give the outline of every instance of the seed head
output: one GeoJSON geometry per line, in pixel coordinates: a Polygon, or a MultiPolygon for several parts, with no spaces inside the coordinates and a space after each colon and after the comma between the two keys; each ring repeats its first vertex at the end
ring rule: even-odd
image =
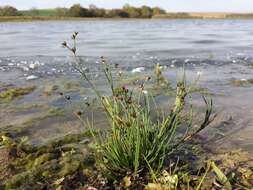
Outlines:
{"type": "Polygon", "coordinates": [[[137,118],[137,115],[135,111],[133,114],[132,112],[132,117],[135,118],[137,118]]]}
{"type": "Polygon", "coordinates": [[[81,117],[82,113],[81,111],[77,111],[76,113],[79,117],[80,115],[81,117]]]}
{"type": "Polygon", "coordinates": [[[78,32],[74,32],[72,36],[72,39],[75,40],[78,34],[78,32]]]}
{"type": "Polygon", "coordinates": [[[63,47],[67,47],[67,42],[65,40],[62,44],[63,47]]]}
{"type": "Polygon", "coordinates": [[[128,88],[127,90],[126,86],[122,86],[122,91],[128,93],[128,88]]]}
{"type": "Polygon", "coordinates": [[[138,87],[142,90],[144,90],[144,85],[142,84],[138,87]]]}
{"type": "Polygon", "coordinates": [[[131,104],[132,102],[132,97],[129,97],[127,101],[128,104],[131,104]]]}
{"type": "Polygon", "coordinates": [[[119,99],[117,100],[123,101],[123,97],[121,96],[116,97],[119,99]]]}
{"type": "Polygon", "coordinates": [[[149,76],[147,76],[145,80],[147,81],[151,80],[151,77],[149,76]]]}
{"type": "Polygon", "coordinates": [[[90,105],[90,103],[89,102],[85,102],[86,106],[89,107],[90,105]]]}
{"type": "Polygon", "coordinates": [[[76,48],[74,47],[70,50],[75,54],[76,52],[76,48]]]}
{"type": "Polygon", "coordinates": [[[104,57],[104,56],[99,57],[101,58],[102,65],[103,64],[107,63],[106,62],[105,58],[104,57]]]}

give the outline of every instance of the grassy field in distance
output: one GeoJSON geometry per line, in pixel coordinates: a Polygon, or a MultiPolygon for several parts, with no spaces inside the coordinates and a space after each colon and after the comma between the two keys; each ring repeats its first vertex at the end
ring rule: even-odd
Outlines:
{"type": "Polygon", "coordinates": [[[56,9],[30,9],[32,10],[28,10],[18,11],[24,16],[56,16],[57,14],[57,13],[56,9]]]}

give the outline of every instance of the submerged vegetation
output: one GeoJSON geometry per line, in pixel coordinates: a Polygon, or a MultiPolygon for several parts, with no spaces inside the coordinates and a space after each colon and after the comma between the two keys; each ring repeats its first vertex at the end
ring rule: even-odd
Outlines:
{"type": "Polygon", "coordinates": [[[43,187],[47,189],[61,189],[61,184],[69,184],[65,185],[65,189],[74,189],[82,184],[86,183],[84,174],[82,174],[82,167],[87,169],[90,167],[90,163],[94,162],[87,149],[87,146],[82,144],[83,139],[91,136],[87,133],[85,134],[73,135],[68,135],[61,139],[53,141],[38,147],[34,147],[26,143],[26,138],[22,138],[18,141],[14,141],[10,138],[6,136],[2,136],[2,144],[7,148],[3,149],[0,149],[0,155],[6,152],[6,161],[10,161],[7,163],[0,163],[1,171],[6,173],[11,172],[13,176],[9,179],[0,179],[0,183],[5,183],[5,189],[27,189],[31,187],[34,189],[39,189],[43,187]],[[73,174],[73,177],[69,176],[73,174]]]}
{"type": "MultiPolygon", "coordinates": [[[[96,97],[96,106],[87,103],[87,107],[92,112],[97,108],[106,115],[108,125],[107,128],[98,130],[95,125],[96,116],[91,119],[81,111],[75,111],[74,114],[85,127],[85,131],[78,134],[70,134],[58,139],[38,145],[34,145],[28,142],[28,138],[17,136],[9,130],[0,132],[0,189],[83,189],[87,190],[108,189],[144,189],[148,190],[205,189],[250,189],[253,185],[252,165],[248,163],[251,156],[241,152],[226,153],[215,156],[208,152],[199,144],[201,140],[200,133],[209,126],[216,116],[213,112],[213,101],[202,97],[206,108],[200,109],[204,112],[196,114],[191,103],[191,93],[200,91],[195,82],[191,84],[187,83],[185,72],[175,87],[163,74],[162,68],[158,63],[154,68],[154,73],[147,76],[141,76],[133,75],[131,79],[123,80],[124,73],[119,68],[115,68],[107,62],[105,58],[101,56],[101,67],[110,92],[104,93],[96,84],[81,58],[77,56],[76,40],[78,33],[72,34],[73,46],[66,42],[61,44],[73,54],[73,61],[72,65],[79,73],[96,97]],[[165,95],[169,92],[169,107],[162,112],[156,101],[156,90],[165,95]]],[[[71,81],[63,84],[63,89],[68,90],[58,94],[68,102],[72,104],[72,97],[65,93],[81,88],[81,84],[71,81]]],[[[61,87],[57,84],[43,88],[44,93],[50,96],[61,87]]],[[[64,116],[64,109],[54,108],[48,110],[48,115],[64,116]]],[[[22,96],[28,93],[11,93],[5,90],[5,94],[15,94],[9,97],[22,96]]]]}
{"type": "Polygon", "coordinates": [[[239,86],[237,87],[242,86],[248,86],[253,85],[253,79],[233,79],[232,81],[231,79],[231,84],[234,86],[239,86]]]}
{"type": "Polygon", "coordinates": [[[0,87],[1,92],[0,90],[0,103],[2,102],[6,102],[11,101],[15,99],[17,99],[24,96],[25,95],[29,94],[30,93],[35,90],[36,87],[35,86],[21,87],[4,86],[3,86],[2,89],[0,87]]]}

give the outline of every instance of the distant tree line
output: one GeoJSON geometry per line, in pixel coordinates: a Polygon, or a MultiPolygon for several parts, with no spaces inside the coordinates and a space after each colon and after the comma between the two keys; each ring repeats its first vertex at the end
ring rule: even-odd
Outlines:
{"type": "Polygon", "coordinates": [[[56,12],[57,16],[61,16],[82,17],[105,17],[110,18],[114,17],[127,18],[150,18],[155,15],[164,14],[166,14],[166,11],[158,7],[150,8],[152,7],[144,6],[137,8],[139,7],[134,7],[127,4],[123,8],[119,9],[113,9],[109,10],[101,8],[98,8],[98,7],[94,5],[90,5],[88,9],[83,7],[79,4],[75,4],[68,9],[66,8],[58,8],[56,9],[57,13],[56,12]]]}
{"type": "Polygon", "coordinates": [[[0,6],[0,16],[19,16],[20,14],[18,10],[14,7],[10,6],[0,6]]]}
{"type": "MultiPolygon", "coordinates": [[[[57,8],[53,10],[52,9],[53,13],[48,16],[50,16],[55,15],[53,16],[70,17],[97,17],[112,18],[116,17],[123,18],[151,18],[152,16],[166,14],[166,11],[158,7],[152,7],[152,8],[148,6],[136,7],[128,5],[128,4],[124,6],[120,9],[112,9],[108,10],[108,9],[99,8],[95,5],[91,5],[87,8],[83,7],[79,4],[75,4],[69,8],[57,8]]],[[[35,7],[28,11],[18,11],[15,7],[7,6],[3,6],[5,7],[0,7],[0,16],[15,16],[22,15],[22,13],[25,17],[26,15],[33,16],[41,16],[40,14],[40,10],[36,10],[35,7]]]]}

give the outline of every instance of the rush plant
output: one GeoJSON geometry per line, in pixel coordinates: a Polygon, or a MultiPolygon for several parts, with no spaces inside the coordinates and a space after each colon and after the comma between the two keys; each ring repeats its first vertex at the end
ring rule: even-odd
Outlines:
{"type": "Polygon", "coordinates": [[[160,171],[164,165],[164,161],[177,152],[189,141],[193,139],[195,135],[208,126],[214,118],[212,115],[212,100],[204,100],[206,107],[205,115],[202,123],[196,128],[192,126],[192,109],[186,110],[185,104],[186,98],[189,94],[191,87],[187,87],[185,77],[177,83],[176,96],[174,104],[172,104],[170,112],[162,115],[156,111],[156,106],[155,102],[152,98],[145,90],[145,81],[140,87],[129,89],[124,86],[117,86],[115,85],[111,67],[102,56],[101,63],[105,77],[111,91],[111,96],[103,96],[89,77],[88,71],[84,67],[76,53],[76,38],[78,33],[74,33],[72,37],[74,46],[70,47],[66,41],[62,45],[70,51],[73,55],[75,62],[73,66],[89,84],[97,96],[107,116],[110,127],[104,136],[94,136],[97,147],[96,152],[97,163],[103,172],[111,178],[123,177],[129,174],[136,175],[148,171],[152,173],[160,171]],[[183,115],[190,115],[187,119],[183,119],[183,115]],[[185,129],[183,134],[178,131],[183,128],[185,129]]]}

